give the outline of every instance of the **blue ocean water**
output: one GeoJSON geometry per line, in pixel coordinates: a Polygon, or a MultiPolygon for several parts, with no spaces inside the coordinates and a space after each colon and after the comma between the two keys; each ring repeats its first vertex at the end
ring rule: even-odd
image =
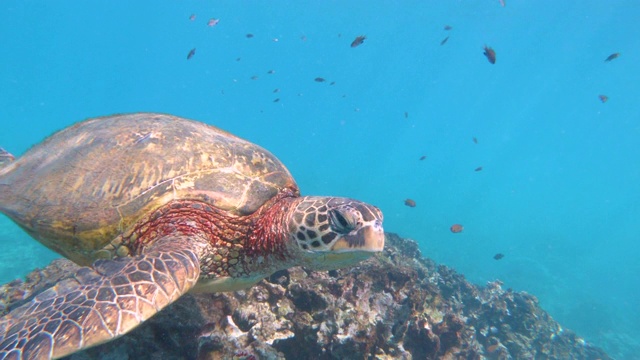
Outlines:
{"type": "MultiPolygon", "coordinates": [[[[560,323],[621,359],[640,355],[639,239],[640,199],[640,28],[640,1],[506,1],[504,8],[498,0],[450,1],[279,1],[140,1],[136,2],[26,1],[4,0],[0,5],[0,38],[4,54],[0,60],[0,146],[18,155],[53,132],[82,119],[116,113],[145,111],[164,112],[208,122],[266,147],[290,168],[304,194],[349,196],[377,204],[385,214],[385,229],[419,241],[424,255],[456,269],[478,284],[500,278],[508,287],[533,293],[560,323]],[[491,65],[483,54],[485,44],[496,51],[497,62],[491,65]],[[349,45],[358,35],[366,35],[364,43],[354,49],[349,45]],[[448,228],[455,223],[463,224],[464,232],[454,234],[448,228]],[[620,52],[619,58],[605,63],[605,57],[620,52]],[[415,200],[416,207],[404,206],[405,199],[415,200]],[[216,26],[206,25],[210,18],[220,19],[216,26]],[[492,258],[497,252],[506,255],[500,261],[492,258]]],[[[56,257],[3,216],[0,220],[0,282],[7,282],[56,257]]]]}

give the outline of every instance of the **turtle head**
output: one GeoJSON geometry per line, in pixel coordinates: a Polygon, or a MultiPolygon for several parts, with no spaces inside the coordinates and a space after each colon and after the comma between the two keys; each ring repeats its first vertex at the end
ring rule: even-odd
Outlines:
{"type": "Polygon", "coordinates": [[[291,237],[303,254],[303,265],[316,270],[327,270],[350,266],[370,257],[375,253],[382,251],[384,246],[383,215],[377,207],[353,199],[332,197],[309,197],[302,197],[289,218],[289,229],[291,237]]]}

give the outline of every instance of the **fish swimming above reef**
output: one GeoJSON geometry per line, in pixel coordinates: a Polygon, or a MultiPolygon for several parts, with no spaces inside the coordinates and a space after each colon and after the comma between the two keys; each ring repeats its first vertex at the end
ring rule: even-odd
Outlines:
{"type": "Polygon", "coordinates": [[[194,48],[190,50],[187,56],[187,60],[191,59],[195,54],[196,50],[196,48],[194,48]]]}
{"type": "Polygon", "coordinates": [[[405,205],[409,207],[414,207],[416,206],[416,202],[414,200],[410,199],[406,199],[404,202],[405,205]]]}
{"type": "Polygon", "coordinates": [[[362,35],[361,36],[357,36],[353,41],[350,46],[353,48],[354,48],[362,44],[366,38],[366,36],[362,35]]]}
{"type": "Polygon", "coordinates": [[[494,50],[492,48],[485,45],[484,48],[484,54],[487,58],[488,60],[491,64],[495,64],[496,62],[496,54],[494,50]]]}
{"type": "Polygon", "coordinates": [[[620,55],[620,53],[614,53],[610,55],[603,61],[608,62],[609,62],[613,60],[618,58],[620,55]]]}

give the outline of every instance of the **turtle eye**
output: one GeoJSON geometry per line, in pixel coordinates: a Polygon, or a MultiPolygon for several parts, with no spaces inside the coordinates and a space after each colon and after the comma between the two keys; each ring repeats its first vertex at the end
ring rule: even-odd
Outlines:
{"type": "Polygon", "coordinates": [[[330,223],[332,230],[339,233],[346,234],[350,232],[355,229],[356,225],[355,220],[351,214],[337,210],[333,209],[329,211],[329,215],[330,223]]]}

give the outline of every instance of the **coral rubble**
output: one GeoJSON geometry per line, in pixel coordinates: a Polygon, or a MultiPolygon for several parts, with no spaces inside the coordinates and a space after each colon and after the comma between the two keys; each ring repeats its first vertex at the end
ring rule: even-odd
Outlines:
{"type": "MultiPolygon", "coordinates": [[[[385,252],[355,267],[324,272],[312,272],[298,267],[278,272],[249,289],[230,293],[192,294],[185,296],[128,334],[114,341],[71,355],[70,359],[411,359],[610,359],[603,351],[587,343],[572,332],[563,328],[541,309],[536,298],[530,294],[503,289],[499,280],[482,287],[471,284],[461,275],[446,266],[437,266],[430,260],[423,258],[416,243],[388,233],[385,252]]],[[[56,260],[44,269],[31,272],[25,281],[14,281],[1,287],[0,308],[3,312],[20,304],[55,282],[76,266],[67,260],[56,260]]]]}

